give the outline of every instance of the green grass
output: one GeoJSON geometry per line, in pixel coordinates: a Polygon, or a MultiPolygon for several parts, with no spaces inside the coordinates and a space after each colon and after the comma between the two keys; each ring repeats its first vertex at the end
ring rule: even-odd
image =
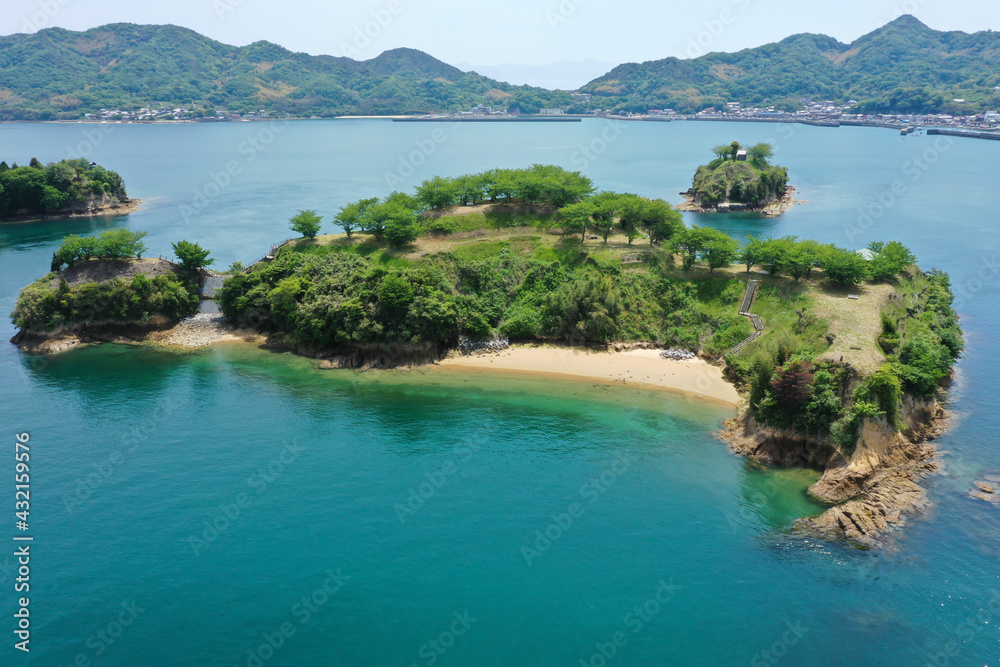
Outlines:
{"type": "Polygon", "coordinates": [[[301,241],[282,248],[281,253],[288,252],[316,256],[324,256],[339,253],[352,254],[369,258],[373,261],[383,265],[400,267],[409,266],[412,262],[401,255],[400,251],[394,251],[380,245],[372,239],[367,240],[361,243],[347,243],[346,238],[340,241],[325,245],[320,245],[310,242],[301,241]]]}

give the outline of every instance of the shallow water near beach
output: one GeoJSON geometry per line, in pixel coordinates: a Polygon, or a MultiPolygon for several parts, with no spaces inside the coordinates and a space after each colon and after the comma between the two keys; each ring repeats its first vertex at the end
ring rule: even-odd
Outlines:
{"type": "MultiPolygon", "coordinates": [[[[1000,157],[992,142],[961,140],[935,148],[934,138],[867,129],[697,123],[630,123],[597,154],[593,148],[603,123],[447,127],[447,139],[406,178],[398,169],[435,127],[374,121],[292,122],[250,160],[239,147],[265,125],[130,126],[0,125],[0,150],[8,161],[55,160],[90,141],[90,159],[123,173],[131,195],[148,200],[144,210],[128,217],[0,226],[0,306],[9,313],[19,288],[43,274],[62,236],[120,226],[149,231],[150,254],[169,254],[169,242],[184,238],[211,248],[221,264],[251,261],[289,234],[283,221],[300,208],[317,208],[328,216],[347,201],[411,187],[425,177],[545,161],[584,171],[600,186],[676,201],[712,145],[738,138],[744,143],[771,140],[806,203],[778,218],[685,216],[733,233],[794,234],[861,248],[873,239],[901,239],[922,261],[951,272],[970,346],[951,398],[957,427],[941,441],[945,471],[924,481],[935,507],[897,533],[891,549],[867,553],[796,535],[793,520],[822,511],[804,495],[817,472],[765,469],[733,456],[714,435],[733,410],[683,396],[584,381],[439,371],[367,372],[319,370],[312,360],[235,343],[193,353],[108,345],[41,359],[0,347],[0,422],[8,438],[27,430],[32,444],[32,650],[22,664],[67,666],[80,658],[102,665],[725,665],[998,664],[1000,660],[1000,510],[966,496],[974,480],[1000,471],[996,413],[1000,272],[990,270],[998,247],[993,179],[1000,157]],[[231,159],[242,172],[210,199],[197,198],[231,159]],[[932,149],[936,157],[914,182],[908,162],[932,149]],[[906,184],[905,198],[885,201],[896,179],[906,184]]],[[[16,573],[12,546],[0,552],[0,589],[12,591],[16,573]]],[[[14,664],[13,634],[0,645],[0,662],[14,664]]],[[[3,595],[0,610],[9,620],[15,609],[13,594],[3,595]]],[[[5,476],[4,498],[13,503],[13,483],[5,476]]],[[[13,336],[13,326],[1,322],[0,338],[13,336]]]]}

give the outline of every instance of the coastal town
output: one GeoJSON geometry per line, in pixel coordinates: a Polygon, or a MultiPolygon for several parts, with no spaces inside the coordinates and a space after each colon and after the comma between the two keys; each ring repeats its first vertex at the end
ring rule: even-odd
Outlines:
{"type": "MultiPolygon", "coordinates": [[[[721,108],[710,107],[694,114],[681,114],[672,109],[651,109],[644,113],[617,114],[598,108],[589,108],[582,114],[572,114],[561,108],[540,109],[537,114],[523,114],[518,110],[499,109],[480,104],[470,109],[448,113],[406,116],[415,120],[455,120],[556,119],[603,118],[617,120],[662,122],[689,121],[795,123],[825,127],[858,126],[898,129],[906,135],[921,129],[933,130],[932,134],[940,133],[1000,140],[1000,112],[996,111],[962,114],[866,114],[851,113],[858,103],[854,100],[842,103],[802,99],[803,108],[797,111],[782,111],[773,107],[744,106],[741,102],[729,102],[721,108]]],[[[188,107],[170,107],[153,103],[136,109],[101,109],[95,113],[85,113],[77,122],[112,122],[135,123],[170,122],[238,122],[298,118],[285,113],[263,109],[247,113],[221,109],[210,109],[196,105],[188,107]]],[[[591,95],[572,93],[581,102],[590,102],[591,95]]],[[[965,100],[955,99],[954,105],[963,105],[965,100]]]]}

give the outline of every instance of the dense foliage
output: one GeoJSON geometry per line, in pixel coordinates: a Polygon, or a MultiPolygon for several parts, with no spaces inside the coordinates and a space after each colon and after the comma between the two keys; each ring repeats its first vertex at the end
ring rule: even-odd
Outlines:
{"type": "Polygon", "coordinates": [[[934,31],[907,14],[847,45],[819,34],[796,34],[779,42],[731,53],[714,52],[701,55],[701,49],[688,50],[689,59],[670,58],[638,64],[623,64],[580,89],[593,95],[592,106],[620,111],[643,112],[649,109],[673,108],[682,113],[693,113],[709,107],[721,108],[730,101],[794,110],[800,108],[802,98],[842,102],[859,100],[858,111],[866,113],[967,113],[998,108],[1000,99],[1000,36],[995,32],[962,33],[934,31]],[[968,101],[965,106],[951,101],[960,98],[968,101]]]}
{"type": "Polygon", "coordinates": [[[118,277],[89,282],[70,283],[62,267],[74,268],[83,265],[84,271],[75,275],[85,275],[92,266],[92,275],[120,275],[122,264],[101,264],[140,259],[147,249],[143,241],[148,233],[123,229],[111,229],[89,237],[67,236],[53,256],[51,273],[22,289],[10,318],[17,327],[33,331],[50,331],[77,325],[108,323],[144,323],[157,316],[175,319],[195,313],[199,302],[197,291],[199,269],[212,263],[209,252],[195,243],[183,241],[173,244],[173,248],[181,263],[175,273],[150,277],[141,273],[129,278],[118,277]]]}
{"type": "Polygon", "coordinates": [[[698,205],[712,206],[725,202],[743,203],[755,208],[784,196],[788,180],[787,168],[772,165],[767,161],[772,152],[770,144],[758,144],[748,149],[748,160],[737,161],[737,152],[741,147],[737,141],[731,144],[714,148],[717,158],[708,164],[698,167],[693,180],[692,193],[698,205]]]}
{"type": "Polygon", "coordinates": [[[5,162],[0,162],[0,219],[17,215],[49,214],[87,209],[95,201],[100,202],[106,195],[116,202],[128,199],[122,178],[116,173],[83,159],[65,160],[43,166],[37,159],[32,159],[29,166],[20,167],[15,164],[11,167],[5,162]]]}
{"type": "Polygon", "coordinates": [[[744,323],[731,315],[742,294],[742,283],[730,277],[697,285],[676,276],[666,251],[656,250],[645,265],[625,267],[618,261],[598,261],[577,245],[556,252],[528,238],[518,243],[495,243],[477,247],[476,252],[434,255],[418,260],[388,264],[357,254],[358,245],[340,249],[305,246],[281,253],[277,260],[228,279],[217,297],[224,313],[239,322],[285,333],[298,340],[323,346],[400,342],[428,342],[446,346],[454,344],[461,335],[480,340],[501,334],[515,339],[563,340],[583,343],[622,339],[651,340],[720,352],[746,334],[744,323]]]}
{"type": "Polygon", "coordinates": [[[731,360],[737,373],[745,379],[750,388],[750,409],[758,420],[769,425],[809,434],[830,434],[835,442],[849,451],[854,447],[865,419],[883,419],[892,426],[900,429],[899,414],[903,395],[932,396],[950,375],[952,366],[961,355],[964,345],[956,314],[952,308],[953,297],[947,274],[935,271],[924,274],[914,267],[899,277],[900,298],[883,313],[883,332],[879,341],[886,355],[886,363],[877,370],[860,378],[843,364],[817,360],[819,349],[793,336],[785,335],[766,338],[749,357],[731,360]]]}
{"type": "Polygon", "coordinates": [[[174,319],[189,315],[197,309],[198,297],[172,276],[147,277],[139,274],[130,279],[117,279],[71,286],[58,273],[53,273],[24,288],[21,292],[11,316],[12,322],[19,328],[35,331],[50,331],[79,324],[102,323],[143,323],[155,316],[163,316],[174,319]]]}
{"type": "Polygon", "coordinates": [[[771,275],[786,275],[798,281],[803,277],[809,277],[814,269],[821,268],[827,281],[838,286],[851,286],[867,280],[882,281],[894,277],[916,261],[908,248],[896,241],[887,243],[873,242],[868,248],[872,258],[868,259],[858,252],[841,248],[832,244],[821,244],[813,240],[800,240],[793,235],[777,239],[749,237],[737,255],[749,273],[755,264],[771,275]]]}
{"type": "Polygon", "coordinates": [[[498,82],[472,72],[466,73],[414,49],[393,49],[368,60],[295,53],[263,40],[244,47],[228,46],[178,26],[114,24],[79,32],[55,28],[0,38],[0,120],[73,118],[102,109],[136,109],[143,107],[188,108],[197,116],[219,109],[246,113],[264,109],[300,116],[419,113],[465,110],[479,103],[533,114],[543,107],[569,106],[572,99],[567,93],[498,82]]]}

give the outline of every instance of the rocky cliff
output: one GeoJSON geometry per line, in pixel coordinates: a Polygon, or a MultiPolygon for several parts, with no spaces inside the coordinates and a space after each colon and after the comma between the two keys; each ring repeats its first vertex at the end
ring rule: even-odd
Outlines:
{"type": "Polygon", "coordinates": [[[919,512],[927,507],[926,492],[916,483],[920,478],[937,469],[936,448],[929,442],[943,433],[947,426],[947,414],[937,400],[906,395],[899,413],[901,430],[897,431],[882,418],[865,420],[853,451],[846,451],[827,436],[811,436],[761,425],[748,413],[727,423],[725,438],[735,452],[769,465],[809,467],[823,471],[823,475],[808,491],[813,499],[832,506],[820,515],[799,520],[796,528],[830,538],[843,539],[856,546],[870,548],[881,545],[892,527],[904,523],[905,517],[919,512]]]}

